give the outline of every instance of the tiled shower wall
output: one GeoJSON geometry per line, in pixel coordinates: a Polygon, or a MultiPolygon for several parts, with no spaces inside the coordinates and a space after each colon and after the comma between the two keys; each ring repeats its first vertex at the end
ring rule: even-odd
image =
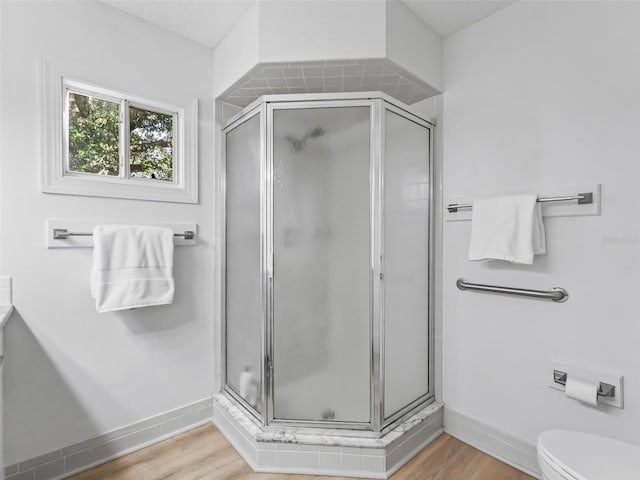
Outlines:
{"type": "Polygon", "coordinates": [[[303,62],[265,63],[258,64],[223,93],[218,99],[242,107],[246,106],[263,95],[282,94],[381,91],[407,104],[412,104],[440,93],[411,73],[386,58],[371,59],[331,60],[303,62]]]}

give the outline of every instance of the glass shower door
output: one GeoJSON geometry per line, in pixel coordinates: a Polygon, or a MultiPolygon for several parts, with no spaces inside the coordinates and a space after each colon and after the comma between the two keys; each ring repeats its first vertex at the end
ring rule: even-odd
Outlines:
{"type": "Polygon", "coordinates": [[[226,132],[226,219],[225,312],[226,358],[225,387],[257,412],[261,413],[262,379],[262,340],[263,312],[261,277],[261,233],[260,228],[261,216],[261,135],[260,114],[255,114],[236,126],[232,126],[226,132]]]}
{"type": "Polygon", "coordinates": [[[272,322],[273,348],[273,419],[285,421],[369,423],[371,395],[370,254],[370,106],[351,106],[347,107],[273,108],[273,318],[272,322]]]}
{"type": "Polygon", "coordinates": [[[383,411],[385,422],[417,400],[429,394],[429,265],[430,173],[429,169],[430,131],[427,126],[386,107],[385,112],[385,127],[384,194],[383,198],[384,218],[384,326],[383,330],[384,346],[384,407],[383,411]]]}

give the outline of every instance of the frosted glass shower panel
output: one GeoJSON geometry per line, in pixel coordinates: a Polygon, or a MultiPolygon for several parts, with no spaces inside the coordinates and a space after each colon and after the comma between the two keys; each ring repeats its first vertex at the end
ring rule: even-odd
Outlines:
{"type": "Polygon", "coordinates": [[[429,391],[429,305],[428,301],[430,180],[429,173],[430,130],[386,109],[385,114],[386,130],[385,134],[384,241],[384,417],[387,418],[429,391]]]}
{"type": "Polygon", "coordinates": [[[261,169],[260,148],[260,115],[255,115],[226,134],[226,291],[226,385],[260,413],[261,407],[259,400],[261,396],[261,336],[263,321],[262,310],[260,214],[261,169]]]}
{"type": "Polygon", "coordinates": [[[273,238],[274,260],[273,315],[274,419],[283,420],[370,422],[370,404],[371,335],[370,328],[370,107],[341,107],[274,110],[273,157],[273,238]]]}

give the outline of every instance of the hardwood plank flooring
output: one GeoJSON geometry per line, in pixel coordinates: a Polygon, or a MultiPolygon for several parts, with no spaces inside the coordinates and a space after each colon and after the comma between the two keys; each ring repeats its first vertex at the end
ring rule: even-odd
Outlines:
{"type": "MultiPolygon", "coordinates": [[[[254,473],[215,426],[207,425],[168,440],[146,448],[73,476],[70,480],[261,480],[354,480],[343,477],[335,477],[254,473]]],[[[393,476],[392,480],[533,480],[531,477],[444,433],[408,463],[393,476]]]]}

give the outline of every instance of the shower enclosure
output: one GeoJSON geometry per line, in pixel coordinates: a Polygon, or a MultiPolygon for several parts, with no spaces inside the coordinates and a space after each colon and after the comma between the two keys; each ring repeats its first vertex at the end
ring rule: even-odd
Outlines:
{"type": "Polygon", "coordinates": [[[379,93],[264,96],[234,117],[223,130],[225,159],[223,168],[225,208],[224,297],[224,391],[264,427],[319,427],[360,431],[357,435],[379,436],[402,419],[433,400],[432,293],[432,176],[431,171],[432,125],[390,97],[379,93]]]}

